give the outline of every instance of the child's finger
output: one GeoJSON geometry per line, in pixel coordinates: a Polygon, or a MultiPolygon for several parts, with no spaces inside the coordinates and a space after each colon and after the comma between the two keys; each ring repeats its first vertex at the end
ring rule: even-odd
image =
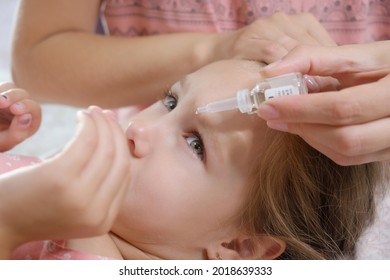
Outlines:
{"type": "Polygon", "coordinates": [[[107,207],[111,207],[110,206],[112,202],[117,196],[118,192],[125,192],[121,189],[123,188],[127,189],[128,184],[129,180],[130,166],[130,154],[127,139],[123,130],[117,121],[116,121],[108,115],[108,122],[110,125],[112,138],[113,140],[113,145],[115,149],[115,157],[113,161],[112,165],[103,183],[102,193],[101,191],[100,194],[102,198],[106,198],[106,202],[111,203],[107,207]]]}
{"type": "Polygon", "coordinates": [[[20,142],[16,142],[10,134],[10,132],[9,130],[5,130],[5,131],[0,132],[0,144],[1,142],[0,148],[0,152],[6,151],[11,149],[20,142]]]}
{"type": "Polygon", "coordinates": [[[15,85],[13,83],[7,82],[2,82],[4,83],[0,83],[0,95],[3,92],[7,91],[13,88],[15,88],[15,85]]]}
{"type": "Polygon", "coordinates": [[[14,146],[20,143],[27,138],[33,134],[33,132],[31,129],[32,119],[32,115],[30,114],[24,114],[19,116],[15,116],[12,121],[8,130],[8,133],[9,141],[13,141],[14,145],[14,146]]]}
{"type": "Polygon", "coordinates": [[[94,119],[96,124],[97,134],[96,138],[97,144],[94,154],[91,158],[90,162],[86,167],[83,173],[83,178],[92,186],[100,186],[107,176],[112,166],[116,156],[116,148],[113,139],[111,128],[107,118],[104,114],[100,108],[94,107],[90,109],[93,120],[94,119]]]}
{"type": "Polygon", "coordinates": [[[79,121],[78,128],[76,134],[70,142],[63,151],[53,158],[53,160],[58,160],[59,164],[64,165],[63,167],[68,173],[72,172],[68,177],[74,176],[74,172],[78,175],[83,172],[85,167],[94,153],[97,145],[97,139],[96,141],[97,134],[96,125],[90,113],[79,111],[78,116],[79,121]]]}
{"type": "MultiPolygon", "coordinates": [[[[10,108],[10,112],[16,116],[29,115],[31,115],[32,119],[30,123],[30,135],[31,135],[37,131],[41,123],[41,108],[38,103],[30,99],[26,99],[11,105],[10,108]]],[[[20,124],[26,124],[26,117],[23,117],[19,120],[23,122],[20,124]]]]}
{"type": "Polygon", "coordinates": [[[29,97],[29,93],[26,91],[22,89],[16,88],[12,88],[10,89],[5,91],[1,93],[0,102],[0,108],[5,108],[12,105],[13,104],[24,99],[28,99],[29,97]]]}

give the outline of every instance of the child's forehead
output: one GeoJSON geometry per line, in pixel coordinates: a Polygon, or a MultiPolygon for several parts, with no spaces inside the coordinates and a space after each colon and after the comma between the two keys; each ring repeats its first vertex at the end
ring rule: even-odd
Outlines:
{"type": "Polygon", "coordinates": [[[253,84],[253,82],[260,80],[260,76],[259,72],[261,68],[259,63],[251,61],[243,60],[227,60],[223,61],[219,61],[208,65],[189,75],[188,76],[188,80],[193,80],[199,82],[200,85],[204,85],[235,86],[239,86],[243,87],[248,85],[248,83],[253,84]]]}
{"type": "Polygon", "coordinates": [[[196,107],[205,105],[210,102],[222,99],[235,97],[237,90],[245,88],[252,88],[260,79],[260,65],[255,62],[240,60],[222,61],[211,64],[187,76],[182,79],[172,87],[172,91],[178,95],[180,100],[178,110],[184,115],[190,114],[191,118],[202,130],[206,131],[206,138],[211,138],[218,139],[216,148],[222,152],[225,156],[239,165],[244,164],[254,153],[254,148],[258,148],[266,127],[265,122],[256,115],[243,114],[236,110],[214,113],[195,114],[196,107]]]}
{"type": "Polygon", "coordinates": [[[186,76],[177,83],[172,88],[174,92],[178,93],[180,99],[182,99],[181,105],[205,126],[217,131],[220,129],[225,132],[229,130],[236,131],[241,131],[254,129],[258,129],[263,121],[256,115],[241,114],[238,110],[227,111],[218,113],[206,113],[195,115],[195,111],[197,107],[203,106],[210,102],[227,98],[234,98],[238,90],[245,88],[252,88],[261,78],[259,71],[261,67],[259,63],[245,60],[227,60],[210,64],[191,74],[186,76]]]}
{"type": "Polygon", "coordinates": [[[206,66],[193,73],[186,76],[173,86],[173,91],[177,91],[183,94],[186,98],[194,101],[197,106],[202,106],[209,102],[229,98],[235,97],[238,90],[246,88],[252,88],[261,78],[259,72],[260,68],[260,64],[256,62],[243,60],[227,60],[213,63],[206,66]]]}
{"type": "MultiPolygon", "coordinates": [[[[223,147],[224,152],[229,154],[228,158],[233,161],[235,165],[247,168],[249,162],[256,158],[262,146],[262,140],[267,129],[264,121],[255,114],[251,115],[239,113],[239,109],[216,113],[205,113],[196,115],[196,119],[205,127],[212,131],[215,136],[224,140],[219,148],[223,147]]],[[[208,67],[203,69],[188,77],[186,82],[188,86],[188,93],[194,101],[194,107],[203,106],[210,102],[222,99],[235,97],[237,90],[245,88],[252,88],[261,78],[259,73],[260,65],[256,63],[247,61],[227,61],[213,64],[208,67]]]]}

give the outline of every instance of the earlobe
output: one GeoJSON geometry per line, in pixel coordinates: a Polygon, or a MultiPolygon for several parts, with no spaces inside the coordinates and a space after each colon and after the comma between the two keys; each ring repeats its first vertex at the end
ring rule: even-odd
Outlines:
{"type": "Polygon", "coordinates": [[[254,237],[244,236],[236,238],[227,242],[222,242],[216,246],[212,246],[206,249],[208,258],[215,260],[222,260],[220,259],[229,260],[238,259],[245,260],[253,260],[258,259],[271,260],[276,258],[284,252],[286,245],[282,239],[271,236],[263,235],[254,237]]]}

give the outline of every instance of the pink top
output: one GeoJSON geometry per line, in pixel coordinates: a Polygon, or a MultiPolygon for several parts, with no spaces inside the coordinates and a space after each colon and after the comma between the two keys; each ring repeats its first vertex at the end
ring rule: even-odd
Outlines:
{"type": "Polygon", "coordinates": [[[184,0],[179,1],[167,0],[104,0],[102,10],[109,34],[116,36],[139,36],[187,31],[200,32],[221,32],[235,30],[249,24],[257,19],[270,15],[276,12],[284,12],[290,14],[305,12],[310,12],[319,20],[338,44],[360,43],[390,39],[390,0],[271,0],[217,0],[213,1],[205,0],[192,1],[184,0]]]}
{"type": "Polygon", "coordinates": [[[0,153],[0,174],[2,174],[13,170],[22,167],[32,165],[36,163],[40,162],[40,159],[35,157],[16,155],[0,153]]]}
{"type": "Polygon", "coordinates": [[[86,253],[66,248],[66,241],[62,240],[58,240],[56,241],[36,241],[23,244],[13,251],[10,259],[17,260],[105,260],[112,259],[107,257],[86,253]]]}

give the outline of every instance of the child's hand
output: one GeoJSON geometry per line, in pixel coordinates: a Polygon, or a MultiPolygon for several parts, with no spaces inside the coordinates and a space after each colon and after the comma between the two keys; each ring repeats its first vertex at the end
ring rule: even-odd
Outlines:
{"type": "Polygon", "coordinates": [[[12,84],[8,83],[0,84],[0,152],[8,150],[12,148],[33,134],[38,130],[41,120],[41,110],[39,104],[29,98],[29,94],[24,90],[15,88],[12,84]]]}
{"type": "Polygon", "coordinates": [[[130,180],[130,156],[127,138],[111,112],[104,112],[97,108],[92,108],[86,113],[80,114],[80,123],[77,135],[63,151],[53,158],[34,166],[17,170],[0,177],[0,197],[7,197],[8,205],[0,203],[0,236],[11,249],[20,244],[31,240],[48,239],[66,239],[100,235],[110,230],[125,196],[130,180]]]}

